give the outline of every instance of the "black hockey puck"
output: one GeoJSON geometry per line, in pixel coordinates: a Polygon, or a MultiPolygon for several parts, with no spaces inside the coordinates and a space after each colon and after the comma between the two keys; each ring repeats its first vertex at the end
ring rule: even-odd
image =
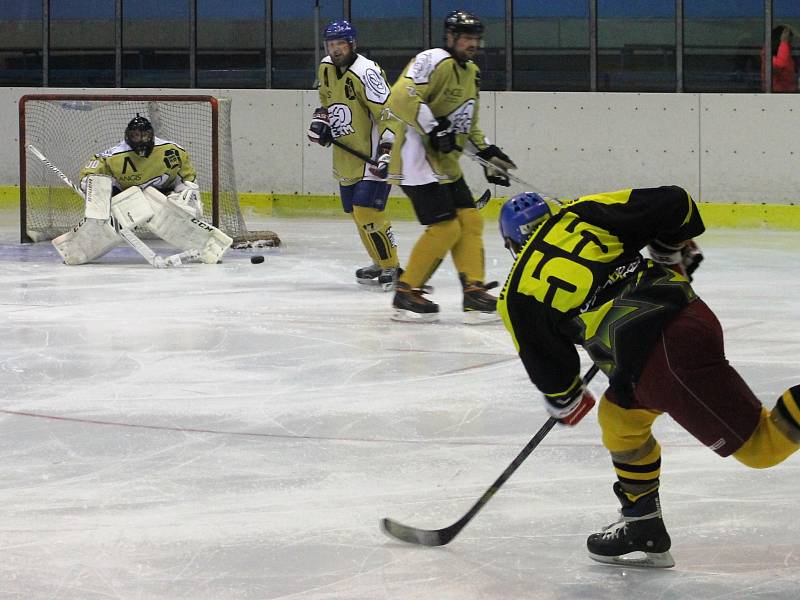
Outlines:
{"type": "Polygon", "coordinates": [[[263,263],[265,259],[263,255],[255,255],[251,256],[250,261],[253,264],[258,264],[263,263]]]}

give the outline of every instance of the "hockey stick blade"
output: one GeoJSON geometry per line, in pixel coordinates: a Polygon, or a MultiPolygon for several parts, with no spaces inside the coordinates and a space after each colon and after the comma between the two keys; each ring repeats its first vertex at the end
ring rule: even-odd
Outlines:
{"type": "MultiPolygon", "coordinates": [[[[493,496],[527,458],[556,424],[558,420],[554,417],[550,417],[505,470],[464,515],[456,522],[446,528],[430,530],[417,528],[402,524],[390,518],[381,519],[380,526],[382,531],[392,538],[411,544],[427,546],[432,547],[446,545],[452,541],[493,496]]],[[[587,385],[598,372],[598,366],[593,364],[582,378],[583,384],[587,385]]]]}
{"type": "Polygon", "coordinates": [[[491,197],[491,193],[490,189],[486,189],[484,193],[480,197],[479,199],[475,201],[475,204],[478,209],[483,209],[489,202],[491,197]]]}

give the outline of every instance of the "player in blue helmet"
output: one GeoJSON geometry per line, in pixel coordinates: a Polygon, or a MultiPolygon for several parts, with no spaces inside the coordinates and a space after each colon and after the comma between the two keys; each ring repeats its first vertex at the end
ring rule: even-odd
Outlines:
{"type": "Polygon", "coordinates": [[[500,233],[506,246],[515,258],[534,230],[546,219],[552,214],[551,208],[542,196],[533,192],[526,192],[516,195],[505,202],[500,211],[499,220],[500,233]]]}
{"type": "Polygon", "coordinates": [[[324,31],[324,36],[326,49],[334,65],[338,68],[343,70],[350,66],[357,58],[356,52],[357,44],[357,32],[355,28],[349,21],[343,19],[334,21],[327,25],[324,31]]]}

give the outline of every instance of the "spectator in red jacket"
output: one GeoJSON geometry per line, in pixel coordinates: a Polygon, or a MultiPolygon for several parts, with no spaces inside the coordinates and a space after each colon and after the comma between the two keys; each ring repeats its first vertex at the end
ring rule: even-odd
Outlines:
{"type": "MultiPolygon", "coordinates": [[[[794,33],[789,25],[779,25],[772,29],[772,92],[781,93],[798,91],[797,75],[795,61],[791,53],[791,44],[794,33]]],[[[764,79],[764,68],[762,63],[762,82],[764,79]]]]}

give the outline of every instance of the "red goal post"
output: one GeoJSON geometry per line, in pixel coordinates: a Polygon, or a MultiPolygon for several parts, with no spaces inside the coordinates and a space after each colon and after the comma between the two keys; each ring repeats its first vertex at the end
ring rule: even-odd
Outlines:
{"type": "Polygon", "coordinates": [[[84,94],[28,94],[19,99],[20,223],[21,242],[33,242],[51,239],[75,226],[84,215],[84,201],[68,187],[45,165],[28,151],[28,145],[33,145],[76,184],[79,170],[93,155],[116,145],[122,140],[127,123],[138,113],[152,121],[157,137],[175,142],[186,149],[197,172],[206,218],[233,238],[236,243],[265,239],[268,245],[280,245],[280,239],[273,231],[248,231],[239,205],[233,161],[230,112],[231,99],[202,95],[105,94],[84,94]]]}

